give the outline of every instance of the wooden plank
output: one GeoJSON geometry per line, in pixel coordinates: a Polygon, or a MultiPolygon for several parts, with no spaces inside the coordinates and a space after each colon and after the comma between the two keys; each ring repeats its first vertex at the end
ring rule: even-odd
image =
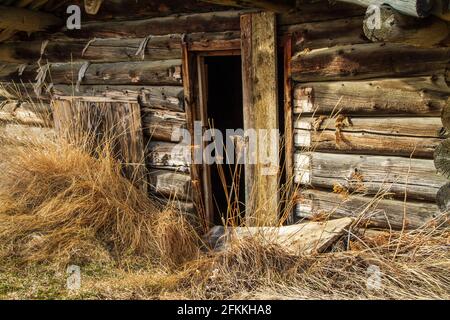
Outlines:
{"type": "MultiPolygon", "coordinates": [[[[267,130],[278,129],[277,66],[276,25],[275,14],[263,12],[259,13],[244,15],[241,20],[242,50],[244,101],[244,129],[267,130]]],[[[278,220],[278,185],[279,163],[262,164],[261,157],[273,160],[273,154],[278,155],[278,141],[271,141],[269,133],[265,137],[259,136],[257,150],[259,158],[254,168],[249,168],[249,164],[245,165],[246,179],[246,220],[248,226],[265,226],[276,225],[278,220]]]]}
{"type": "Polygon", "coordinates": [[[6,145],[12,142],[14,146],[18,143],[23,143],[25,144],[39,142],[43,141],[44,143],[48,139],[54,139],[56,135],[54,128],[32,126],[19,124],[7,123],[0,123],[0,141],[2,145],[6,145]]]}
{"type": "Polygon", "coordinates": [[[139,104],[126,102],[86,102],[74,98],[71,100],[56,100],[53,104],[55,127],[59,135],[74,143],[82,143],[83,147],[88,147],[90,152],[96,152],[96,148],[108,146],[111,150],[112,154],[122,165],[122,171],[125,177],[131,181],[138,187],[145,191],[147,190],[147,186],[145,160],[140,108],[139,104]]]}
{"type": "Polygon", "coordinates": [[[311,117],[306,116],[302,117],[296,117],[294,125],[296,129],[316,131],[330,130],[335,132],[337,127],[343,133],[349,132],[375,134],[391,135],[409,137],[436,138],[441,138],[442,124],[440,117],[429,117],[425,118],[415,117],[380,117],[376,118],[360,117],[350,117],[338,116],[323,118],[325,117],[311,117]]]}
{"type": "Polygon", "coordinates": [[[447,100],[450,94],[450,89],[447,85],[444,76],[440,75],[436,77],[431,76],[410,78],[369,80],[365,81],[323,82],[299,84],[294,88],[294,113],[313,113],[317,115],[324,115],[341,113],[348,115],[369,115],[373,117],[380,115],[419,115],[423,117],[432,116],[440,116],[443,108],[448,104],[447,100]]]}
{"type": "Polygon", "coordinates": [[[345,2],[359,5],[365,7],[372,5],[381,5],[386,4],[392,7],[403,14],[415,17],[425,17],[429,16],[432,12],[434,1],[424,0],[338,0],[345,2]]]}
{"type": "Polygon", "coordinates": [[[350,227],[354,220],[350,218],[341,218],[343,219],[332,220],[325,222],[311,222],[282,227],[249,227],[225,228],[220,226],[214,227],[207,236],[212,248],[219,250],[228,249],[233,251],[233,244],[250,239],[255,239],[266,245],[276,245],[282,247],[288,252],[295,255],[302,255],[323,252],[343,236],[349,232],[350,227]]]}
{"type": "MultiPolygon", "coordinates": [[[[143,86],[121,85],[81,85],[77,92],[75,87],[71,85],[53,85],[52,90],[54,95],[59,96],[90,97],[99,98],[101,97],[113,100],[134,102],[138,101],[141,106],[144,110],[149,109],[160,109],[178,112],[184,112],[183,86],[143,86]]],[[[26,91],[30,92],[31,88],[26,91]]]]}
{"type": "Polygon", "coordinates": [[[399,44],[370,43],[363,44],[339,46],[331,48],[318,49],[307,52],[303,52],[299,53],[293,57],[292,64],[293,79],[300,82],[320,81],[343,80],[353,80],[386,77],[395,77],[419,75],[442,74],[445,72],[449,59],[450,53],[450,48],[421,48],[399,44]]]}
{"type": "MultiPolygon", "coordinates": [[[[146,38],[102,39],[69,39],[63,38],[58,40],[58,35],[52,35],[51,39],[43,47],[43,41],[21,41],[0,43],[0,60],[9,63],[27,63],[41,59],[50,62],[84,61],[97,62],[152,61],[181,59],[182,55],[181,41],[184,34],[171,34],[150,36],[146,38]]],[[[185,41],[189,44],[190,50],[200,51],[209,50],[217,50],[240,49],[240,31],[227,31],[225,32],[216,32],[194,33],[185,36],[185,41]]]]}
{"type": "Polygon", "coordinates": [[[219,4],[226,6],[234,6],[244,8],[257,8],[278,13],[287,12],[295,9],[295,5],[293,2],[282,0],[271,0],[273,1],[265,0],[200,0],[204,2],[219,4]]]}
{"type": "Polygon", "coordinates": [[[239,30],[239,21],[240,11],[219,11],[221,12],[203,13],[198,13],[155,18],[126,21],[96,22],[84,23],[80,30],[65,30],[64,34],[70,37],[79,39],[84,38],[143,38],[149,35],[161,35],[190,33],[209,32],[217,32],[239,30]]]}
{"type": "MultiPolygon", "coordinates": [[[[85,72],[80,84],[104,84],[113,85],[117,84],[150,85],[181,85],[181,60],[163,60],[165,61],[137,62],[125,62],[98,64],[90,64],[85,72]]],[[[76,84],[79,77],[79,71],[83,65],[82,63],[55,63],[50,65],[50,69],[46,76],[45,80],[49,83],[60,84],[76,84]]],[[[14,64],[0,65],[0,81],[10,82],[25,83],[34,82],[39,69],[36,65],[26,67],[24,71],[20,74],[19,72],[20,66],[14,64]]]]}
{"type": "Polygon", "coordinates": [[[181,130],[186,129],[187,127],[187,123],[186,114],[184,113],[165,111],[167,110],[149,109],[144,109],[142,112],[142,122],[144,133],[152,140],[172,142],[181,142],[181,130]]]}
{"type": "Polygon", "coordinates": [[[303,130],[296,130],[295,135],[295,141],[296,147],[310,151],[327,151],[341,153],[387,155],[432,159],[435,149],[443,139],[437,138],[429,138],[391,135],[387,135],[374,133],[356,132],[345,132],[337,133],[336,130],[325,130],[318,132],[303,130]]]}
{"type": "Polygon", "coordinates": [[[165,197],[169,199],[180,200],[190,200],[192,196],[191,180],[189,175],[187,174],[165,170],[150,170],[148,175],[149,179],[149,186],[150,191],[165,197]]]}
{"type": "Polygon", "coordinates": [[[30,33],[32,32],[49,30],[49,28],[62,25],[62,20],[59,18],[49,13],[33,11],[31,10],[9,6],[0,6],[0,29],[10,29],[18,31],[22,31],[30,33]]]}
{"type": "Polygon", "coordinates": [[[166,142],[151,141],[148,146],[146,153],[147,164],[151,167],[159,169],[168,169],[181,172],[189,172],[189,146],[174,143],[166,142]]]}
{"type": "Polygon", "coordinates": [[[374,195],[380,192],[386,192],[399,199],[405,199],[405,192],[408,199],[416,199],[434,202],[436,198],[436,194],[440,187],[446,183],[447,179],[437,174],[432,160],[414,159],[399,157],[360,155],[309,152],[295,154],[296,182],[314,187],[332,190],[337,184],[350,191],[368,195],[374,195]]]}
{"type": "Polygon", "coordinates": [[[52,110],[49,104],[45,103],[22,102],[16,101],[6,101],[3,103],[0,102],[0,121],[29,125],[33,125],[43,127],[53,127],[52,110]]]}
{"type": "Polygon", "coordinates": [[[280,28],[280,32],[292,34],[294,38],[294,42],[293,46],[295,52],[300,52],[304,50],[310,50],[331,47],[341,45],[368,43],[368,39],[364,35],[361,26],[363,23],[364,16],[355,16],[357,17],[340,18],[327,21],[313,22],[283,26],[280,28]]]}
{"type": "Polygon", "coordinates": [[[319,217],[339,218],[346,217],[353,217],[359,219],[363,226],[386,228],[387,229],[401,230],[403,225],[403,217],[406,213],[406,229],[415,229],[423,226],[440,215],[437,206],[431,203],[415,202],[408,202],[393,200],[389,200],[371,197],[365,197],[352,195],[348,199],[340,195],[328,192],[314,190],[302,191],[300,203],[297,208],[297,217],[302,218],[316,219],[319,217]]]}

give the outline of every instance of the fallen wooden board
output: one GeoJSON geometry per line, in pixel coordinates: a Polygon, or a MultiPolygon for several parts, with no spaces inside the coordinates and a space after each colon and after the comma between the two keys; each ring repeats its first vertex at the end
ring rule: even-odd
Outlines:
{"type": "Polygon", "coordinates": [[[355,219],[346,217],[341,219],[332,220],[325,222],[312,222],[282,227],[249,227],[227,228],[219,226],[214,227],[208,234],[209,239],[216,241],[219,246],[214,249],[226,249],[232,247],[233,244],[240,241],[244,241],[249,238],[256,239],[264,245],[279,245],[294,255],[311,254],[317,252],[323,252],[345,234],[355,219]]]}

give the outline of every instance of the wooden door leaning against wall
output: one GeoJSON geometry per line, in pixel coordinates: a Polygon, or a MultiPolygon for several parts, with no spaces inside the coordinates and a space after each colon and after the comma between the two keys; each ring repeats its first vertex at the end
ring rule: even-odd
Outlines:
{"type": "Polygon", "coordinates": [[[57,134],[67,139],[70,143],[81,144],[87,148],[89,152],[94,153],[103,148],[107,147],[112,154],[122,165],[122,173],[140,189],[147,191],[147,184],[145,164],[144,142],[143,138],[140,108],[139,104],[126,101],[117,101],[95,98],[75,98],[71,97],[58,99],[53,102],[53,115],[57,134]]]}

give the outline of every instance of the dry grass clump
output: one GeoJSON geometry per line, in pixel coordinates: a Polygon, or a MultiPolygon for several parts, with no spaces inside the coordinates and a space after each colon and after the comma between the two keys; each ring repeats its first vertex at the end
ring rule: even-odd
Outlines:
{"type": "MultiPolygon", "coordinates": [[[[60,264],[75,263],[83,264],[102,261],[117,261],[129,256],[158,260],[162,251],[157,245],[160,228],[155,217],[159,214],[160,210],[149,197],[121,175],[121,167],[110,155],[106,147],[100,151],[95,158],[81,148],[69,144],[61,140],[53,141],[48,139],[44,141],[17,144],[11,140],[0,152],[0,252],[1,258],[23,263],[39,263],[43,262],[60,264]]],[[[185,241],[184,225],[177,225],[180,242],[193,241],[192,237],[185,241]]],[[[169,261],[169,253],[165,253],[164,260],[169,261]]],[[[195,244],[190,243],[192,252],[195,244]]]]}

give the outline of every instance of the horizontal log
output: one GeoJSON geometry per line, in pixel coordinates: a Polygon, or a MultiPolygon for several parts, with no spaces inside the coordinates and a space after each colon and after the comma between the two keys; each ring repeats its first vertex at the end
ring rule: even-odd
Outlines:
{"type": "Polygon", "coordinates": [[[22,124],[49,127],[53,127],[52,114],[52,110],[50,105],[45,103],[20,102],[16,101],[8,101],[0,104],[0,121],[22,124]]]}
{"type": "Polygon", "coordinates": [[[338,126],[342,133],[348,132],[390,135],[410,137],[437,138],[441,138],[442,123],[439,117],[418,118],[416,117],[380,117],[376,118],[358,117],[344,117],[340,116],[329,118],[320,117],[298,117],[294,124],[294,128],[305,130],[314,130],[318,131],[327,130],[331,130],[335,131],[338,126]]]}
{"type": "MultiPolygon", "coordinates": [[[[112,85],[116,84],[169,85],[181,85],[181,60],[164,60],[162,61],[140,62],[127,62],[96,64],[90,64],[85,73],[81,84],[108,84],[112,85]]],[[[46,78],[47,83],[62,84],[76,84],[79,76],[79,71],[83,65],[82,63],[55,63],[50,65],[50,69],[46,78]]],[[[29,66],[20,74],[19,72],[20,66],[11,64],[0,66],[0,81],[23,83],[35,82],[38,70],[38,66],[29,66]]]]}
{"type": "Polygon", "coordinates": [[[39,31],[43,31],[53,27],[62,25],[63,21],[59,18],[49,13],[41,12],[20,8],[9,6],[0,6],[0,29],[23,31],[29,33],[39,31]]]}
{"type": "Polygon", "coordinates": [[[309,152],[305,153],[296,153],[295,158],[295,182],[319,188],[332,190],[337,183],[348,190],[369,195],[386,192],[397,198],[404,199],[406,193],[407,199],[416,199],[434,202],[439,188],[447,182],[445,178],[437,174],[432,160],[414,159],[399,157],[360,155],[309,152]]]}
{"type": "Polygon", "coordinates": [[[427,17],[432,13],[435,0],[372,0],[338,0],[345,2],[359,5],[365,7],[372,5],[381,5],[386,4],[392,7],[403,14],[415,17],[427,17]]]}
{"type": "Polygon", "coordinates": [[[429,138],[391,135],[387,135],[374,133],[356,132],[344,132],[338,133],[334,130],[325,130],[318,132],[303,130],[295,130],[295,147],[311,151],[329,151],[341,153],[386,155],[414,157],[432,159],[435,149],[443,139],[437,138],[429,138]]]}
{"type": "Polygon", "coordinates": [[[149,177],[150,191],[162,196],[172,199],[184,200],[192,198],[191,180],[189,175],[181,173],[164,170],[150,170],[148,176],[149,177]]]}
{"type": "Polygon", "coordinates": [[[370,43],[363,44],[340,46],[329,48],[313,50],[309,52],[302,52],[295,55],[292,59],[292,76],[294,80],[303,82],[318,81],[343,80],[348,79],[354,80],[384,77],[395,77],[419,75],[444,74],[449,60],[450,52],[450,48],[421,48],[399,44],[370,43]]]}
{"type": "Polygon", "coordinates": [[[119,100],[138,101],[143,108],[160,109],[182,112],[184,111],[184,100],[183,87],[179,86],[133,86],[107,85],[81,85],[78,92],[76,91],[74,86],[66,85],[54,85],[52,90],[55,95],[62,96],[102,97],[114,100],[119,100]]]}
{"type": "Polygon", "coordinates": [[[450,33],[450,28],[446,22],[436,17],[430,17],[427,19],[422,19],[404,15],[387,5],[383,5],[375,8],[369,8],[364,21],[364,35],[373,42],[387,42],[408,44],[423,47],[432,47],[444,43],[449,44],[447,40],[450,33]],[[378,10],[380,17],[380,21],[374,22],[373,18],[374,10],[378,10]]]}
{"type": "Polygon", "coordinates": [[[305,50],[309,50],[321,48],[331,47],[339,45],[357,44],[369,42],[364,35],[364,33],[361,28],[364,16],[357,16],[344,19],[339,19],[327,21],[298,24],[285,26],[281,27],[281,32],[292,34],[294,35],[293,48],[294,52],[299,52],[305,50]]]}
{"type": "Polygon", "coordinates": [[[297,7],[295,11],[279,14],[277,21],[280,26],[290,25],[304,23],[315,22],[328,21],[364,15],[366,10],[367,9],[357,5],[340,2],[322,1],[302,1],[297,7]]]}
{"type": "Polygon", "coordinates": [[[377,116],[389,114],[406,115],[439,116],[444,106],[448,105],[448,98],[450,94],[450,90],[443,75],[435,77],[423,77],[392,79],[386,79],[362,81],[328,82],[323,82],[299,84],[295,87],[293,102],[295,113],[314,113],[318,115],[323,115],[340,112],[344,114],[377,116]]]}
{"type": "Polygon", "coordinates": [[[220,32],[225,31],[240,30],[240,11],[221,11],[223,12],[199,13],[147,19],[127,21],[101,22],[95,22],[85,23],[80,30],[65,30],[64,34],[72,38],[143,38],[149,35],[158,35],[179,34],[205,32],[220,32]]]}
{"type": "Polygon", "coordinates": [[[189,172],[189,162],[190,158],[189,151],[189,146],[174,143],[164,142],[159,142],[153,141],[148,144],[146,160],[148,165],[153,168],[164,169],[168,169],[181,172],[189,172]]]}
{"type": "Polygon", "coordinates": [[[360,218],[364,225],[375,227],[398,230],[402,229],[404,213],[406,215],[405,224],[406,229],[415,229],[421,227],[435,218],[440,216],[439,210],[435,204],[416,202],[409,202],[351,195],[348,199],[335,193],[313,190],[308,190],[301,193],[301,200],[296,209],[296,215],[300,218],[315,218],[319,216],[330,216],[330,218],[353,217],[360,218]]]}
{"type": "Polygon", "coordinates": [[[15,145],[17,143],[25,143],[23,144],[45,141],[48,139],[54,139],[56,135],[55,130],[52,128],[32,126],[17,124],[5,123],[1,124],[0,122],[0,142],[5,145],[12,143],[15,145]]]}
{"type": "Polygon", "coordinates": [[[186,129],[187,125],[187,121],[186,114],[177,112],[171,112],[163,110],[147,109],[142,109],[142,123],[144,132],[151,140],[171,142],[180,142],[182,137],[180,134],[182,129],[186,129]]]}
{"type": "MultiPolygon", "coordinates": [[[[51,62],[86,61],[96,62],[151,61],[181,59],[182,34],[169,34],[171,35],[151,36],[147,38],[117,39],[102,39],[88,40],[58,39],[58,35],[52,35],[47,44],[43,46],[43,41],[18,41],[14,42],[0,43],[0,60],[4,62],[13,63],[27,63],[39,60],[51,62]],[[143,44],[146,44],[143,50],[139,50],[143,44]],[[44,49],[41,55],[42,48],[44,49]]],[[[189,45],[191,50],[200,50],[203,48],[210,50],[226,49],[231,45],[240,49],[240,31],[229,31],[213,33],[209,32],[205,33],[196,33],[187,35],[184,39],[189,45]]]]}
{"type": "Polygon", "coordinates": [[[295,9],[295,5],[294,3],[282,0],[200,0],[203,2],[218,4],[225,6],[230,6],[244,8],[254,8],[263,9],[267,11],[272,11],[278,13],[287,12],[291,11],[295,9]]]}

